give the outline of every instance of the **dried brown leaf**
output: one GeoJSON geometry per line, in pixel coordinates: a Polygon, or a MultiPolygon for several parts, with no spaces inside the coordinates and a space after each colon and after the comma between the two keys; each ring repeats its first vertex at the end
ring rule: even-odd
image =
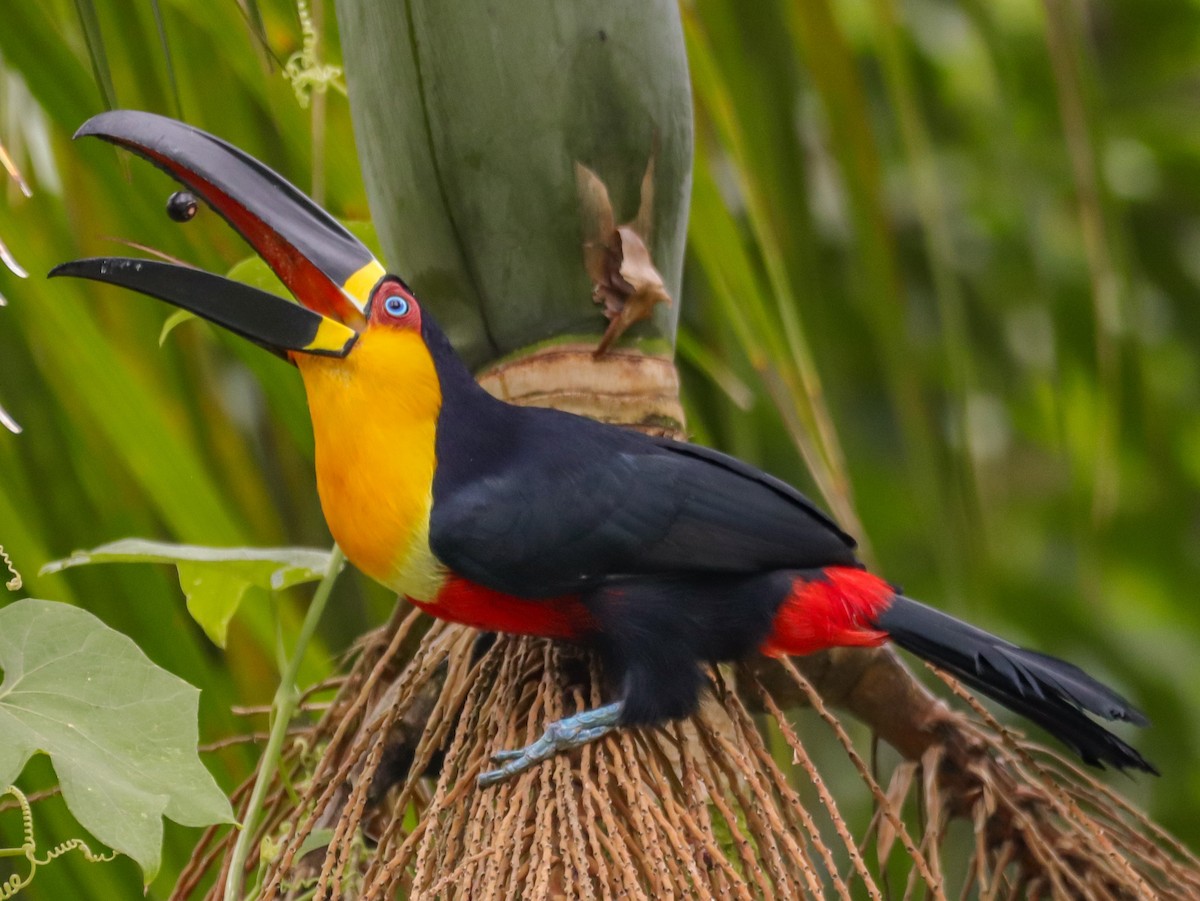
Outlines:
{"type": "Polygon", "coordinates": [[[652,243],[653,218],[654,214],[656,162],[660,146],[659,136],[656,131],[649,160],[641,183],[639,208],[636,217],[630,224],[635,232],[648,244],[652,243]]]}
{"type": "Polygon", "coordinates": [[[593,300],[600,305],[609,324],[595,352],[599,357],[633,324],[649,317],[657,303],[672,303],[660,273],[654,265],[649,246],[653,214],[654,192],[655,153],[651,155],[642,183],[639,211],[634,219],[618,228],[607,188],[597,174],[581,163],[575,163],[576,182],[584,235],[584,265],[593,286],[593,300]]]}
{"type": "Polygon", "coordinates": [[[576,183],[584,234],[585,244],[594,243],[605,244],[616,227],[615,219],[607,187],[595,172],[583,164],[575,162],[576,183]]]}

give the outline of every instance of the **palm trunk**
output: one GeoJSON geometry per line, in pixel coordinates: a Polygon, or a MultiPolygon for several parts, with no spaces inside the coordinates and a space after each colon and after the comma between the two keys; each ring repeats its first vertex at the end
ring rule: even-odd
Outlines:
{"type": "MultiPolygon", "coordinates": [[[[635,217],[647,163],[655,156],[651,254],[671,297],[679,297],[692,166],[692,114],[682,30],[671,0],[626,0],[592,5],[542,2],[485,6],[418,1],[337,4],[356,135],[373,213],[387,263],[404,272],[440,318],[469,364],[479,366],[546,341],[595,341],[604,330],[583,263],[583,235],[574,164],[589,166],[607,186],[619,222],[635,217]]],[[[661,352],[672,342],[679,306],[660,305],[638,338],[661,352]]]]}

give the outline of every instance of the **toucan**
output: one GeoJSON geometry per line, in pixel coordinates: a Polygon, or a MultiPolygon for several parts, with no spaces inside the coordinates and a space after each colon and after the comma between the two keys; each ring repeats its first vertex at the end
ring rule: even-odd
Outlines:
{"type": "Polygon", "coordinates": [[[334,538],[357,568],[431,615],[484,630],[587,643],[601,654],[613,701],[552,723],[537,742],[496,754],[497,768],[480,776],[481,785],[495,784],[564,750],[598,739],[616,728],[657,724],[693,713],[702,694],[704,665],[754,654],[801,655],[841,646],[869,647],[892,641],[1049,731],[1091,765],[1156,772],[1142,754],[1090,716],[1147,725],[1146,717],[1125,699],[1072,664],[1010,643],[910,598],[862,566],[851,538],[819,507],[791,486],[733,457],[695,444],[640,433],[556,410],[509,405],[481,388],[431,314],[401,277],[389,273],[349,231],[281,176],[229,143],[188,125],[149,112],[109,111],[86,121],[76,135],[99,137],[152,162],[219,213],[271,267],[300,304],[197,269],[149,259],[95,258],[63,263],[50,273],[119,285],[181,307],[246,338],[296,365],[305,386],[315,440],[317,485],[324,515],[334,538]]]}

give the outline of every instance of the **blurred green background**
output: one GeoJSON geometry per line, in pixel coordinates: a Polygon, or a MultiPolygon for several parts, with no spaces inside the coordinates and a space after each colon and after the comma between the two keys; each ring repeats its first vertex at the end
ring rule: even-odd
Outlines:
{"type": "MultiPolygon", "coordinates": [[[[1069,658],[1117,686],[1148,711],[1154,726],[1134,739],[1164,777],[1117,783],[1192,847],[1200,842],[1200,604],[1192,598],[1200,568],[1200,2],[1085,3],[1023,0],[700,0],[682,5],[697,113],[697,153],[679,355],[694,438],[737,453],[814,493],[865,537],[870,559],[910,593],[1023,643],[1069,658]]],[[[114,291],[43,278],[52,265],[81,255],[125,253],[114,237],[142,243],[215,271],[226,271],[248,251],[211,212],[179,227],[162,210],[173,183],[153,169],[98,142],[70,144],[73,129],[108,103],[175,115],[224,137],[276,168],[346,220],[369,217],[344,95],[335,89],[303,107],[279,64],[303,46],[298,7],[284,0],[49,0],[7,5],[0,33],[0,140],[31,185],[29,199],[9,180],[0,204],[0,238],[31,277],[0,273],[0,403],[25,429],[19,437],[0,430],[0,541],[26,579],[24,594],[79,603],[136,640],[155,662],[203,688],[201,733],[207,742],[265,725],[265,719],[232,715],[230,706],[268,703],[275,686],[273,619],[265,596],[251,600],[220,653],[188,618],[170,570],[106,566],[37,579],[37,568],[72,551],[129,535],[208,544],[329,544],[312,478],[312,444],[300,381],[289,367],[202,324],[183,325],[158,346],[166,308],[114,291]]],[[[317,677],[356,634],[385,618],[392,599],[359,577],[344,580],[308,672],[317,677]]],[[[40,872],[32,897],[125,897],[141,882],[131,863],[84,867],[68,858],[40,872]]],[[[150,896],[165,895],[196,834],[169,825],[164,870],[150,896]]],[[[235,746],[205,756],[225,788],[246,776],[254,755],[235,746]]],[[[79,833],[54,798],[34,808],[46,844],[79,833]]],[[[327,63],[342,60],[332,8],[311,7],[327,63]]],[[[29,770],[27,790],[53,782],[44,763],[29,770]]],[[[17,821],[1,814],[0,839],[16,844],[17,821]]],[[[284,598],[285,629],[304,599],[284,598]]]]}

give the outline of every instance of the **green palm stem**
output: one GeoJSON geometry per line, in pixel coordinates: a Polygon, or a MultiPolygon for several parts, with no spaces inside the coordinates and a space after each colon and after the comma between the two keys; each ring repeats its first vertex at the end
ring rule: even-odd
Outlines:
{"type": "Polygon", "coordinates": [[[303,659],[346,558],[336,544],[332,550],[328,566],[308,608],[291,655],[287,661],[272,703],[270,732],[267,745],[260,760],[251,795],[230,860],[226,879],[224,896],[227,901],[240,901],[246,864],[257,832],[258,822],[267,793],[273,783],[290,722],[297,709],[300,698],[297,679],[303,659]]]}

